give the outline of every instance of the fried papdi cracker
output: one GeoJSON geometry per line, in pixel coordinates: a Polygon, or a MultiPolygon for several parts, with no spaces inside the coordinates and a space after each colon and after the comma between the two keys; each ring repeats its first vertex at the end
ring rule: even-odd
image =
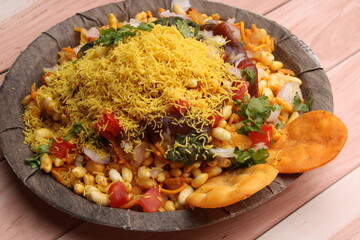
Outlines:
{"type": "Polygon", "coordinates": [[[267,160],[268,163],[273,165],[278,169],[280,173],[298,173],[307,171],[321,166],[327,163],[336,157],[344,145],[347,139],[347,129],[343,122],[333,114],[329,112],[321,110],[317,110],[304,114],[286,126],[282,131],[282,135],[278,141],[269,149],[270,156],[267,160]]]}
{"type": "Polygon", "coordinates": [[[231,170],[209,180],[202,186],[193,192],[187,199],[187,203],[192,207],[211,208],[224,207],[245,199],[267,186],[275,179],[278,173],[278,170],[269,164],[259,164],[246,168],[231,170]]]}

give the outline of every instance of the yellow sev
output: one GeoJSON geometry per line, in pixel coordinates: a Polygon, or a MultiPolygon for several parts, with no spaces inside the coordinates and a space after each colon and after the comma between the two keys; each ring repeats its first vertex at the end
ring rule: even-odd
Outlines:
{"type": "MultiPolygon", "coordinates": [[[[190,108],[181,119],[173,119],[178,124],[187,124],[195,128],[199,128],[211,122],[211,117],[217,114],[218,107],[225,101],[231,98],[232,93],[226,90],[221,86],[224,81],[234,82],[238,80],[227,69],[231,66],[223,61],[220,50],[215,46],[190,38],[184,38],[175,27],[167,27],[155,25],[151,32],[141,31],[135,36],[127,38],[123,43],[108,47],[98,46],[87,51],[85,56],[75,62],[68,62],[63,64],[51,75],[52,81],[48,86],[39,87],[37,100],[39,104],[48,96],[61,103],[59,111],[65,113],[69,120],[66,128],[70,129],[73,123],[80,122],[84,128],[80,135],[80,142],[84,143],[86,137],[95,132],[94,125],[98,118],[102,116],[105,110],[113,112],[124,129],[128,140],[140,139],[146,127],[161,127],[161,119],[169,116],[168,109],[182,101],[188,101],[190,108]],[[197,88],[187,87],[196,79],[197,88]]],[[[24,119],[25,123],[32,119],[24,119]]]]}

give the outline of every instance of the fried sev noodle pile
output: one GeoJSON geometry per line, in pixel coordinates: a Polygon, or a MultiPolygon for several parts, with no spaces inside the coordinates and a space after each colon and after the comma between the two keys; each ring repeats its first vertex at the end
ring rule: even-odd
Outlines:
{"type": "Polygon", "coordinates": [[[334,159],[341,150],[347,139],[347,130],[342,121],[331,113],[322,110],[312,111],[307,110],[299,88],[301,82],[290,69],[284,69],[282,63],[273,59],[274,41],[265,31],[253,25],[251,29],[245,29],[243,22],[233,23],[222,21],[218,15],[207,16],[192,8],[186,11],[175,3],[173,11],[158,10],[164,19],[175,14],[184,18],[173,18],[174,24],[167,25],[152,16],[151,12],[142,12],[129,22],[133,24],[130,28],[127,22],[119,22],[113,14],[109,14],[109,24],[100,28],[84,29],[79,27],[81,46],[63,48],[59,55],[59,65],[52,69],[47,69],[42,80],[44,85],[38,88],[34,84],[30,93],[24,100],[25,141],[37,155],[24,161],[28,164],[51,173],[57,181],[100,205],[148,212],[169,211],[191,207],[210,208],[224,207],[247,198],[270,184],[278,174],[299,173],[319,167],[334,159]],[[244,48],[243,52],[235,52],[242,48],[234,45],[238,40],[244,48]],[[259,109],[269,114],[265,117],[259,113],[254,114],[259,109]],[[296,90],[296,95],[287,96],[288,92],[296,90]],[[199,38],[197,26],[201,26],[201,34],[199,38]],[[264,118],[260,124],[255,116],[264,118]],[[234,52],[229,53],[229,48],[235,48],[234,52]]]}

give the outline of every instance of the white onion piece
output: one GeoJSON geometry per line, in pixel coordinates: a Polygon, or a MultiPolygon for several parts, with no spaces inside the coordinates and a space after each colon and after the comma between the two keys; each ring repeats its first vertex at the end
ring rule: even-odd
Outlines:
{"type": "Polygon", "coordinates": [[[276,110],[271,112],[270,116],[266,119],[266,122],[270,122],[273,123],[277,121],[281,111],[282,110],[278,109],[276,110]]]}
{"type": "Polygon", "coordinates": [[[171,11],[167,10],[159,14],[163,17],[171,17],[169,16],[179,17],[184,19],[191,20],[191,18],[187,16],[179,14],[173,13],[175,12],[169,12],[171,11]]]}
{"type": "Polygon", "coordinates": [[[239,69],[236,67],[230,67],[226,70],[231,73],[235,76],[237,77],[241,77],[241,73],[239,69]]]}
{"type": "Polygon", "coordinates": [[[98,38],[100,34],[99,29],[97,27],[93,27],[91,28],[85,32],[87,38],[98,38]]]}
{"type": "Polygon", "coordinates": [[[260,149],[268,149],[268,147],[264,142],[260,142],[256,144],[255,143],[254,147],[251,148],[255,151],[256,151],[260,149]]]}
{"type": "Polygon", "coordinates": [[[52,66],[54,67],[47,68],[43,68],[44,71],[49,72],[55,71],[59,68],[56,66],[52,66]]]}
{"type": "Polygon", "coordinates": [[[150,172],[150,176],[153,178],[155,178],[159,173],[163,171],[163,169],[159,167],[155,167],[151,168],[150,172]]]}
{"type": "Polygon", "coordinates": [[[300,87],[300,84],[295,82],[287,82],[279,92],[278,91],[277,97],[283,98],[285,100],[293,107],[294,105],[294,98],[296,94],[297,91],[299,95],[301,100],[303,99],[300,87]]]}
{"type": "Polygon", "coordinates": [[[84,154],[89,157],[92,161],[102,164],[106,164],[110,163],[110,156],[102,156],[97,153],[94,151],[88,148],[84,147],[83,150],[84,154]]]}
{"type": "Polygon", "coordinates": [[[266,73],[263,68],[257,68],[258,73],[258,77],[259,81],[264,77],[266,76],[266,73]]]}
{"type": "Polygon", "coordinates": [[[140,167],[144,160],[145,152],[146,154],[146,149],[148,148],[148,144],[146,142],[142,142],[142,144],[134,149],[134,158],[133,165],[136,167],[140,167]]]}
{"type": "Polygon", "coordinates": [[[236,55],[235,56],[232,52],[232,55],[231,53],[227,60],[230,64],[232,64],[237,67],[241,61],[247,58],[245,54],[241,53],[240,53],[236,55]]]}
{"type": "Polygon", "coordinates": [[[212,19],[208,19],[210,20],[204,20],[206,21],[202,24],[219,24],[219,21],[212,19]]]}
{"type": "Polygon", "coordinates": [[[82,166],[84,162],[84,157],[81,155],[77,155],[75,161],[75,166],[82,166]]]}
{"type": "Polygon", "coordinates": [[[210,149],[211,152],[218,157],[225,158],[229,158],[234,157],[234,149],[236,148],[232,148],[232,147],[230,148],[214,148],[210,149]]]}
{"type": "Polygon", "coordinates": [[[229,25],[230,29],[231,28],[232,33],[236,39],[241,40],[241,34],[239,28],[238,28],[235,26],[233,24],[235,22],[235,18],[232,23],[232,19],[230,19],[226,21],[232,24],[230,24],[229,25]]]}
{"type": "Polygon", "coordinates": [[[173,9],[173,5],[176,4],[180,5],[184,10],[185,11],[187,11],[191,6],[190,1],[188,0],[173,0],[171,4],[171,9],[173,9]]]}
{"type": "Polygon", "coordinates": [[[134,27],[138,27],[140,25],[141,21],[133,18],[130,19],[128,24],[134,27]]]}
{"type": "Polygon", "coordinates": [[[79,51],[84,44],[78,46],[74,48],[73,48],[75,55],[77,55],[79,51]]]}
{"type": "Polygon", "coordinates": [[[235,18],[230,18],[226,21],[229,22],[230,24],[234,24],[235,22],[235,18]]]}

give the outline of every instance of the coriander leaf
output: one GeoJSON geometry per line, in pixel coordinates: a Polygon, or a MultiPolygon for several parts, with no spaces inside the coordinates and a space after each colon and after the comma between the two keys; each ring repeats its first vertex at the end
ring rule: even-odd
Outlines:
{"type": "Polygon", "coordinates": [[[39,167],[41,163],[40,164],[40,159],[43,154],[35,156],[32,158],[28,158],[24,160],[25,164],[29,165],[31,168],[35,168],[39,167]]]}
{"type": "Polygon", "coordinates": [[[255,131],[262,133],[261,127],[264,123],[266,119],[270,116],[271,112],[276,110],[280,108],[280,106],[276,104],[275,105],[271,105],[267,96],[263,95],[257,98],[251,98],[248,102],[244,101],[239,105],[238,104],[239,109],[236,113],[246,120],[242,120],[243,126],[236,132],[246,135],[250,132],[255,131]]]}
{"type": "Polygon", "coordinates": [[[138,26],[137,28],[138,30],[149,31],[149,32],[152,31],[153,27],[153,25],[143,22],[141,22],[138,26]]]}
{"type": "Polygon", "coordinates": [[[230,168],[232,169],[244,167],[249,167],[253,165],[266,163],[266,159],[267,159],[269,155],[268,151],[264,148],[256,150],[252,149],[244,150],[240,150],[237,146],[234,151],[234,156],[233,160],[234,160],[232,165],[230,168]]]}
{"type": "Polygon", "coordinates": [[[196,37],[194,38],[199,39],[202,37],[198,34],[200,27],[200,25],[194,22],[187,19],[184,19],[180,17],[176,17],[172,16],[173,17],[161,18],[160,18],[153,22],[155,24],[159,24],[165,26],[175,26],[184,37],[187,38],[196,37]]]}
{"type": "Polygon", "coordinates": [[[79,134],[82,129],[82,124],[80,123],[74,123],[72,128],[69,132],[64,139],[64,140],[68,141],[72,138],[71,137],[76,135],[79,134]]]}
{"type": "Polygon", "coordinates": [[[151,31],[153,27],[153,25],[146,23],[142,22],[136,27],[133,26],[129,24],[122,26],[115,30],[114,28],[102,29],[100,29],[100,34],[98,39],[92,42],[87,43],[79,50],[78,57],[82,57],[84,55],[85,51],[97,45],[110,46],[108,45],[116,44],[123,41],[125,38],[130,37],[135,35],[138,30],[147,31],[151,31]]]}
{"type": "Polygon", "coordinates": [[[24,162],[32,168],[36,168],[40,166],[40,159],[44,154],[49,152],[53,141],[52,139],[48,145],[41,145],[35,148],[36,150],[40,150],[39,151],[34,157],[25,159],[24,162]]]}
{"type": "Polygon", "coordinates": [[[251,84],[255,84],[256,74],[256,72],[255,71],[248,68],[245,68],[240,71],[242,78],[247,81],[251,84]]]}
{"type": "Polygon", "coordinates": [[[45,145],[41,145],[37,147],[36,146],[36,150],[40,150],[39,153],[40,154],[46,153],[50,151],[50,148],[53,141],[52,142],[51,140],[49,145],[48,145],[43,144],[45,145]]]}
{"type": "Polygon", "coordinates": [[[313,99],[313,95],[311,94],[310,98],[304,103],[302,103],[301,99],[297,91],[294,97],[294,110],[300,112],[309,112],[311,109],[313,99]]]}

